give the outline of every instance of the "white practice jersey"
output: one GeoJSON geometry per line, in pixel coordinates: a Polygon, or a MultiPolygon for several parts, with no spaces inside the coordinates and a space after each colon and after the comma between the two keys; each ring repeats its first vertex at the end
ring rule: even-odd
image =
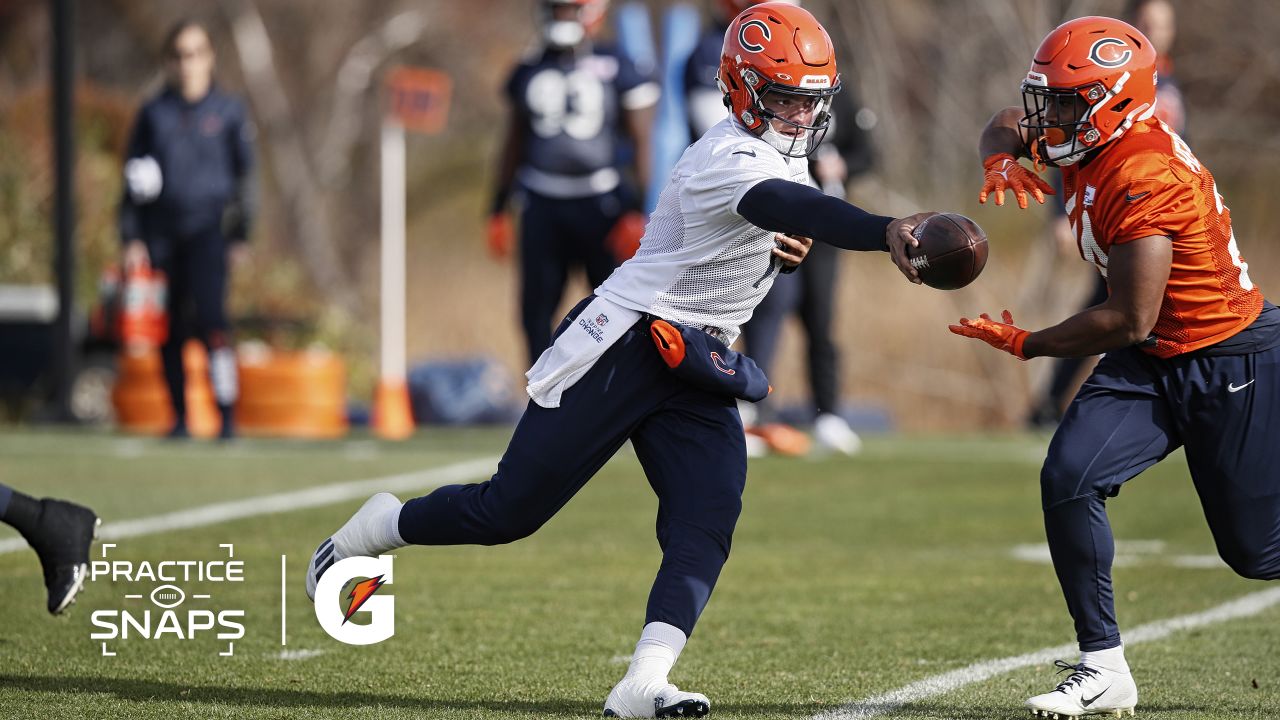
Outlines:
{"type": "Polygon", "coordinates": [[[673,171],[649,220],[639,250],[596,289],[595,294],[621,306],[694,327],[704,328],[730,345],[769,290],[782,264],[773,257],[774,234],[751,224],[737,212],[740,200],[752,187],[764,180],[781,179],[810,184],[807,160],[787,157],[728,117],[686,150],[673,171]]]}

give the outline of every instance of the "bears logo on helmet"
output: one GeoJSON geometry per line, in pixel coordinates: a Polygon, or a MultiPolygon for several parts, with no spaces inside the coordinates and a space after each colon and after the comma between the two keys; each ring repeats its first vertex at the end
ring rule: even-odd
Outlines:
{"type": "Polygon", "coordinates": [[[1121,67],[1132,59],[1133,53],[1122,40],[1115,38],[1104,38],[1095,42],[1090,49],[1089,58],[1098,65],[1105,68],[1114,68],[1121,67]],[[1110,58],[1104,58],[1104,54],[1110,56],[1110,58]]]}

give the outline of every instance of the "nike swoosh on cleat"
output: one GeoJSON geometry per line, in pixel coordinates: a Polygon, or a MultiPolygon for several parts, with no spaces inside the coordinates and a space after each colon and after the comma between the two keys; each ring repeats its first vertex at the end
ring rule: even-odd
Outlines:
{"type": "Polygon", "coordinates": [[[1134,202],[1151,193],[1151,191],[1144,191],[1144,192],[1133,195],[1126,192],[1125,198],[1127,202],[1134,202]]]}
{"type": "Polygon", "coordinates": [[[1229,383],[1228,388],[1227,387],[1229,393],[1234,393],[1244,389],[1253,383],[1256,379],[1256,378],[1239,386],[1234,385],[1234,383],[1229,383]]]}
{"type": "Polygon", "coordinates": [[[1108,687],[1093,697],[1091,698],[1083,698],[1081,702],[1082,706],[1086,708],[1090,706],[1094,702],[1109,690],[1111,686],[1108,687]]]}

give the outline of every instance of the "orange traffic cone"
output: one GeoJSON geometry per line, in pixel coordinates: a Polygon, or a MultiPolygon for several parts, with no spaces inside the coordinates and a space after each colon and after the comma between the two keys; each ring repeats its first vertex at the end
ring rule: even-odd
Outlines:
{"type": "Polygon", "coordinates": [[[415,427],[412,415],[407,385],[403,379],[394,380],[383,378],[379,382],[375,392],[373,423],[374,434],[383,439],[401,440],[412,436],[415,427]]]}

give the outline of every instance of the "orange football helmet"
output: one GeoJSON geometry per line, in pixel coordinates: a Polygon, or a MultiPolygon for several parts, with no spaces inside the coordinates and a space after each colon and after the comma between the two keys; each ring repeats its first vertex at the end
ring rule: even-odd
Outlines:
{"type": "Polygon", "coordinates": [[[831,98],[841,89],[833,45],[825,29],[808,11],[788,2],[768,2],[750,7],[733,19],[726,31],[717,81],[731,115],[750,131],[764,139],[784,154],[793,157],[804,157],[817,148],[829,126],[831,98]],[[805,125],[786,119],[766,109],[761,99],[772,93],[789,96],[814,105],[813,123],[805,125]],[[772,120],[779,120],[797,130],[795,135],[782,134],[773,127],[772,120]]]}
{"type": "Polygon", "coordinates": [[[1157,55],[1149,40],[1130,24],[1112,18],[1091,16],[1075,19],[1060,25],[1045,38],[1035,53],[1031,67],[1022,85],[1025,115],[1020,124],[1027,132],[1033,158],[1057,166],[1073,165],[1086,153],[1119,137],[1135,122],[1149,118],[1155,110],[1156,63],[1157,55]]]}
{"type": "Polygon", "coordinates": [[[539,0],[544,41],[552,48],[563,49],[575,47],[585,39],[595,34],[603,24],[609,0],[539,0]],[[557,17],[557,7],[576,7],[576,17],[572,19],[557,17]]]}

